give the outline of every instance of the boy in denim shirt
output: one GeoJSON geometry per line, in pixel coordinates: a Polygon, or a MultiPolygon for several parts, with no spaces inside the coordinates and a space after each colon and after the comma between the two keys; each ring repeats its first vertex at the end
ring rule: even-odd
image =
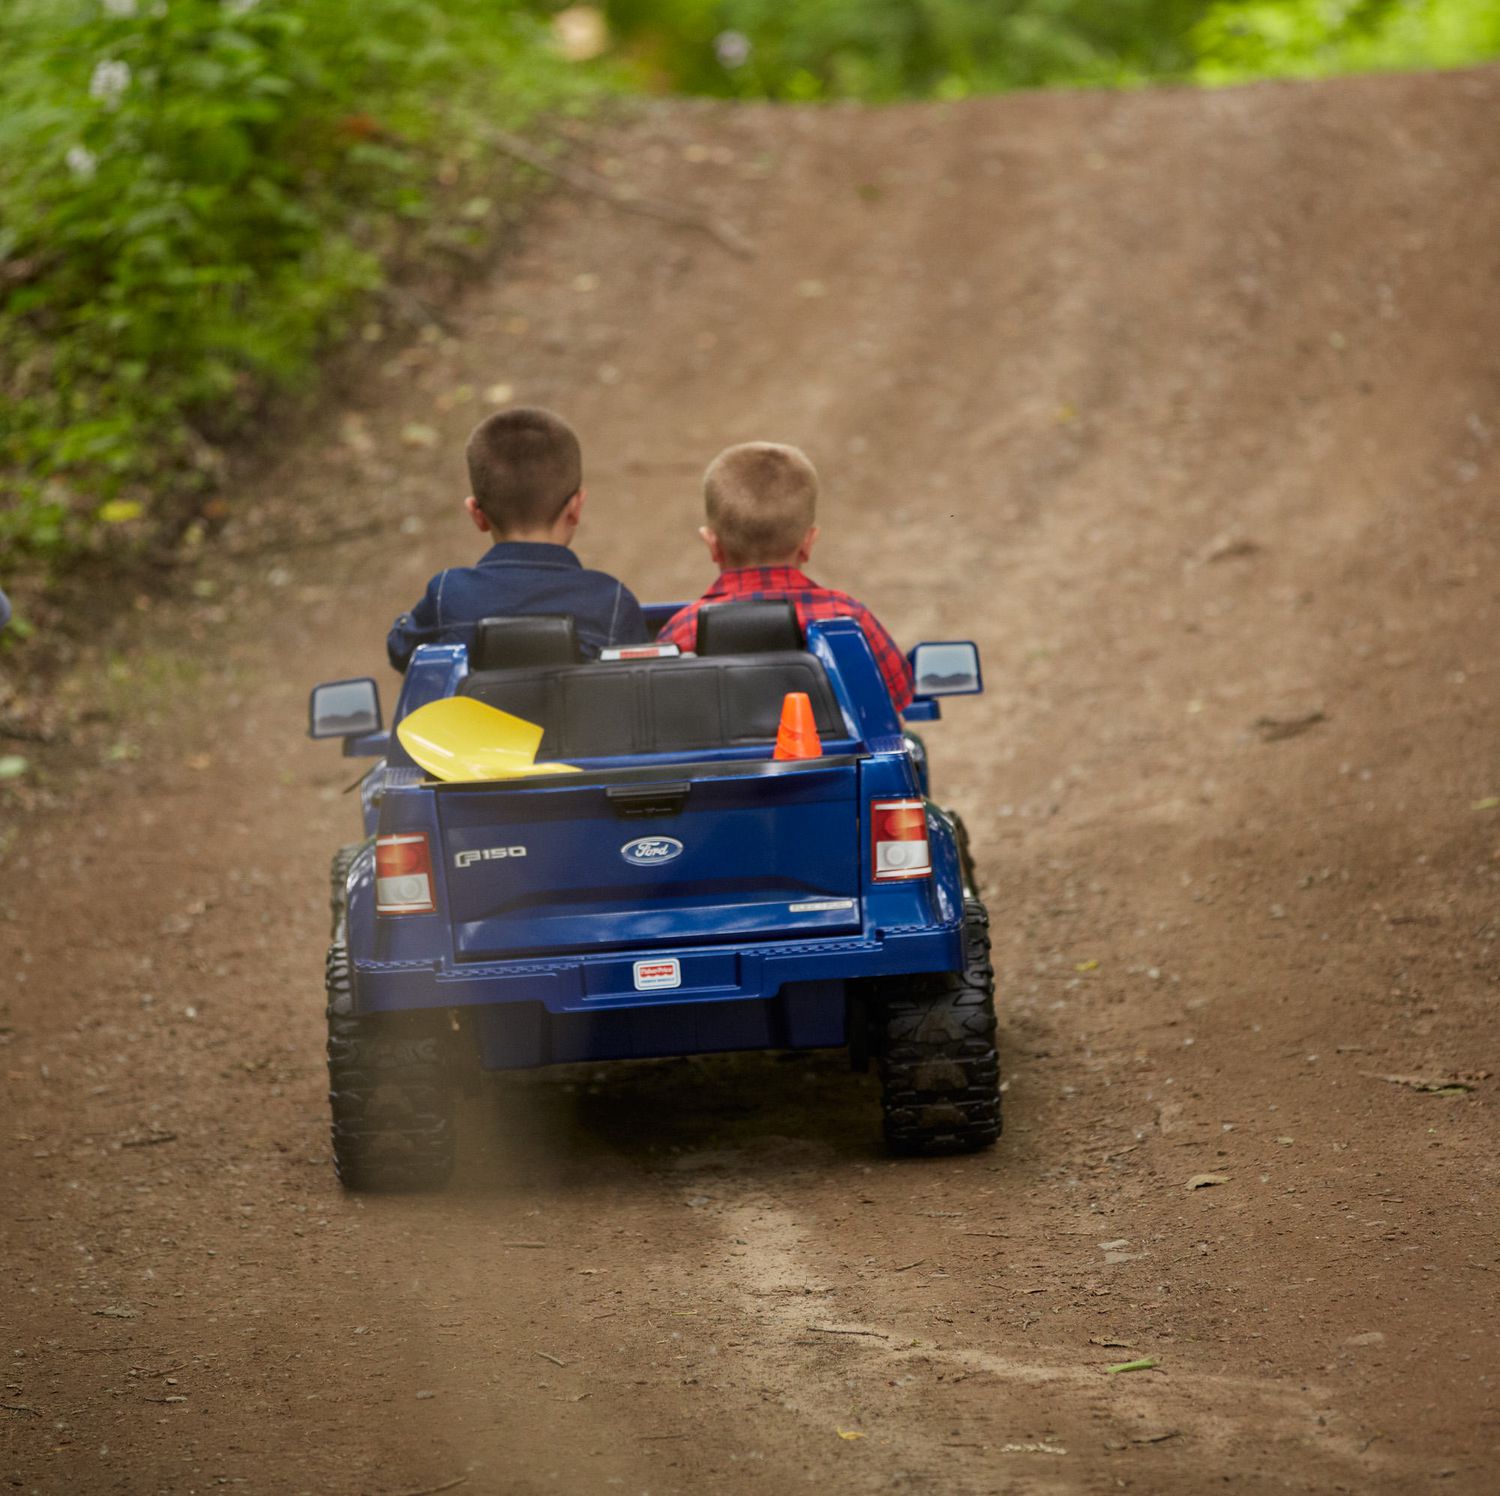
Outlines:
{"type": "Polygon", "coordinates": [[[464,507],[479,530],[492,536],[491,550],[474,566],[447,568],[432,578],[421,601],[396,619],[386,642],[393,667],[404,671],[415,648],[425,642],[473,642],[473,625],[489,616],[554,613],[572,614],[584,652],[596,655],[602,648],[646,642],[648,635],[637,599],[616,578],[584,568],[570,549],[584,501],[579,441],[570,427],[552,412],[536,407],[517,407],[488,416],[472,432],[465,449],[472,491],[464,507]]]}

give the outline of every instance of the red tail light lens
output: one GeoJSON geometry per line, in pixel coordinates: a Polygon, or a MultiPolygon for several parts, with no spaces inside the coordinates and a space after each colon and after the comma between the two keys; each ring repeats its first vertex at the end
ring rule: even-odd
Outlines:
{"type": "Polygon", "coordinates": [[[925,805],[921,800],[895,800],[871,802],[872,840],[872,873],[875,881],[892,881],[930,877],[931,868],[925,805]]]}
{"type": "Polygon", "coordinates": [[[429,913],[434,911],[431,859],[427,835],[406,833],[380,836],[376,838],[376,909],[379,914],[429,913]]]}

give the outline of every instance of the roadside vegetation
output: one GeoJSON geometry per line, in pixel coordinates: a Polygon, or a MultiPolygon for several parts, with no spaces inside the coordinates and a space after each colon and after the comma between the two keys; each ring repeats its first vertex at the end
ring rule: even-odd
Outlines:
{"type": "Polygon", "coordinates": [[[1131,85],[1155,79],[1218,83],[1259,77],[1466,63],[1500,55],[1500,0],[615,0],[563,7],[545,0],[4,0],[0,23],[0,578],[60,571],[78,560],[190,535],[214,520],[220,445],[250,424],[270,392],[306,382],[319,351],[347,330],[361,305],[402,263],[474,260],[496,242],[505,173],[492,132],[584,108],[616,88],[786,100],[944,98],[1033,85],[1131,85]]]}
{"type": "Polygon", "coordinates": [[[0,571],[44,567],[180,529],[211,500],[219,443],[244,425],[268,389],[304,379],[316,353],[403,255],[475,255],[493,236],[489,131],[585,103],[598,88],[557,54],[539,18],[504,0],[8,0],[0,9],[0,556],[0,571]]]}
{"type": "Polygon", "coordinates": [[[1153,81],[1220,83],[1284,76],[1311,77],[1358,71],[1456,66],[1500,57],[1500,4],[1495,0],[605,0],[608,23],[643,86],[723,96],[786,100],[948,98],[1027,87],[1138,84],[1153,81]]]}

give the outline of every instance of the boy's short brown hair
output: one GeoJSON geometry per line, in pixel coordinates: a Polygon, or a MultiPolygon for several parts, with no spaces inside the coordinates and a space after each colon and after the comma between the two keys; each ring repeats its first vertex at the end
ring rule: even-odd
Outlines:
{"type": "Polygon", "coordinates": [[[706,517],[727,556],[742,565],[779,561],[795,551],[814,521],[818,488],[817,472],[807,456],[794,446],[765,442],[751,442],[727,448],[711,462],[704,475],[706,517]]]}
{"type": "Polygon", "coordinates": [[[500,535],[548,526],[582,485],[581,449],[577,436],[564,420],[546,409],[523,406],[497,412],[480,421],[467,440],[466,455],[472,493],[479,507],[500,535]]]}

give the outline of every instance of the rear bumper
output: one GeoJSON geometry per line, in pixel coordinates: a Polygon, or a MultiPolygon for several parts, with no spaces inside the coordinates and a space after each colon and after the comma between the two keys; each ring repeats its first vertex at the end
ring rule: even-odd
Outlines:
{"type": "Polygon", "coordinates": [[[355,997],[359,1011],[372,1012],[532,1003],[555,1016],[692,1004],[762,1001],[774,998],[787,984],[839,982],[883,976],[954,971],[962,966],[961,928],[955,925],[879,932],[871,936],[851,936],[772,943],[619,951],[572,957],[462,964],[360,960],[354,962],[355,997]],[[681,982],[676,987],[636,990],[635,963],[678,962],[681,982]]]}

